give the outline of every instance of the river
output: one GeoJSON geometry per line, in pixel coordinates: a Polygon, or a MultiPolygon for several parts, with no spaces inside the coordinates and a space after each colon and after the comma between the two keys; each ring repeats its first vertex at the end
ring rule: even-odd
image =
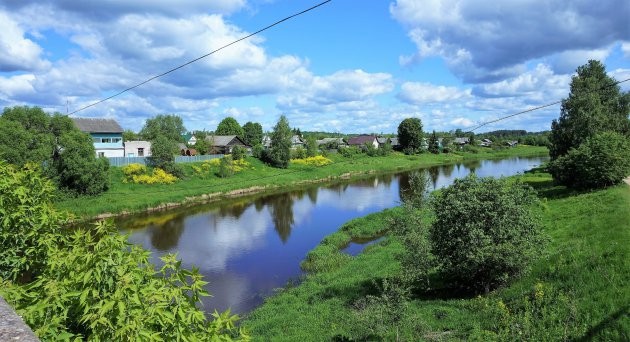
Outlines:
{"type": "MultiPolygon", "coordinates": [[[[214,297],[204,298],[204,308],[207,312],[222,311],[231,308],[233,313],[245,314],[258,305],[277,288],[284,287],[289,281],[297,280],[302,273],[299,266],[306,254],[326,236],[336,231],[344,223],[352,219],[398,205],[400,200],[400,192],[408,186],[408,172],[375,176],[365,179],[333,184],[318,185],[299,190],[277,194],[243,197],[231,201],[118,218],[116,222],[124,233],[130,233],[130,242],[140,245],[153,252],[154,262],[159,263],[159,257],[167,253],[177,253],[184,267],[196,266],[209,282],[206,288],[214,297]]],[[[432,188],[439,188],[451,184],[454,179],[463,177],[473,171],[480,177],[510,176],[521,173],[545,162],[547,157],[516,157],[499,160],[476,160],[455,164],[427,168],[432,188]]],[[[349,253],[354,254],[360,251],[360,246],[351,246],[349,253]]]]}

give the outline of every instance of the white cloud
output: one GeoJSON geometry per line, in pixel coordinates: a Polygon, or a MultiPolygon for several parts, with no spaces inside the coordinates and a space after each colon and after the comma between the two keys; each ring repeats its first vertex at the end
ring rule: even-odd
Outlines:
{"type": "Polygon", "coordinates": [[[401,91],[398,95],[399,99],[407,103],[416,105],[428,103],[444,102],[458,100],[470,97],[470,89],[465,89],[463,90],[456,87],[437,86],[429,83],[423,83],[407,82],[401,85],[401,91]]]}
{"type": "Polygon", "coordinates": [[[569,50],[558,53],[550,57],[551,65],[556,73],[561,74],[569,74],[575,72],[578,66],[586,64],[590,60],[598,60],[603,61],[609,56],[612,50],[613,46],[601,49],[583,50],[569,50]]]}
{"type": "Polygon", "coordinates": [[[460,117],[452,120],[450,122],[451,125],[463,128],[469,128],[475,125],[475,123],[469,119],[467,118],[460,117]]]}
{"type": "Polygon", "coordinates": [[[0,39],[0,67],[0,71],[32,71],[46,68],[49,64],[49,62],[40,58],[42,52],[42,48],[31,40],[26,38],[23,30],[7,13],[0,11],[0,39]]]}
{"type": "Polygon", "coordinates": [[[570,80],[570,75],[556,75],[547,64],[539,64],[532,70],[524,73],[515,77],[498,82],[485,84],[475,88],[473,94],[485,97],[514,97],[527,96],[531,99],[537,99],[542,100],[552,98],[557,98],[565,95],[568,91],[568,87],[570,80]]]}
{"type": "MultiPolygon", "coordinates": [[[[564,69],[575,64],[575,57],[588,57],[586,53],[579,52],[606,49],[617,41],[630,41],[630,33],[627,22],[627,15],[630,11],[630,2],[623,0],[599,2],[560,0],[542,2],[535,0],[524,0],[498,3],[481,0],[397,0],[389,6],[393,17],[407,28],[411,40],[417,45],[418,54],[401,58],[402,62],[417,61],[430,56],[442,56],[451,70],[467,82],[492,82],[524,72],[524,64],[529,61],[569,51],[573,52],[558,56],[558,66],[564,69]]],[[[587,54],[598,56],[601,52],[587,54]]]]}

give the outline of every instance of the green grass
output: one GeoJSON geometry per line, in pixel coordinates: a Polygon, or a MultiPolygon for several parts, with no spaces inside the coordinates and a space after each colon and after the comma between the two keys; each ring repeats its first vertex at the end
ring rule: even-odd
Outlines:
{"type": "MultiPolygon", "coordinates": [[[[172,185],[144,185],[123,183],[124,176],[120,168],[112,167],[110,171],[111,189],[99,196],[61,199],[55,205],[60,209],[69,211],[81,218],[88,219],[106,213],[118,214],[136,212],[169,204],[205,201],[209,199],[206,195],[216,196],[244,189],[259,191],[302,186],[309,182],[330,181],[341,178],[360,177],[376,172],[391,172],[411,169],[434,165],[453,163],[471,158],[487,159],[514,156],[529,156],[547,154],[547,149],[543,147],[521,146],[516,148],[494,151],[487,148],[478,154],[462,153],[455,153],[438,155],[426,154],[411,156],[395,153],[386,157],[375,157],[359,156],[351,158],[345,158],[339,155],[330,156],[334,163],[323,167],[315,167],[292,165],[287,169],[278,169],[267,166],[255,158],[247,158],[254,168],[237,174],[230,178],[223,179],[215,176],[203,177],[194,176],[192,164],[181,164],[184,168],[186,177],[172,185]]],[[[212,197],[216,200],[222,196],[212,197]]]]}
{"type": "MultiPolygon", "coordinates": [[[[550,239],[540,259],[534,263],[530,272],[516,281],[485,296],[473,298],[459,297],[446,293],[413,299],[401,306],[397,329],[392,325],[382,338],[393,341],[397,335],[403,340],[533,340],[617,341],[630,340],[630,194],[630,188],[625,184],[590,193],[576,193],[561,187],[554,187],[548,174],[533,172],[521,177],[537,188],[543,200],[545,229],[550,239]]],[[[378,293],[377,286],[383,278],[399,274],[401,269],[396,257],[404,248],[393,238],[389,237],[355,257],[348,257],[340,263],[332,262],[330,268],[322,267],[307,276],[299,286],[282,290],[249,315],[242,324],[257,341],[315,341],[379,339],[366,333],[371,330],[355,305],[360,298],[378,293]]],[[[366,234],[378,231],[379,214],[374,214],[366,218],[352,221],[339,232],[324,240],[322,245],[338,246],[349,238],[343,235],[359,230],[354,225],[366,222],[366,234]]],[[[323,249],[318,258],[336,255],[323,249]]],[[[318,260],[319,265],[326,265],[325,261],[318,260]]],[[[392,216],[392,210],[382,214],[392,216]]]]}

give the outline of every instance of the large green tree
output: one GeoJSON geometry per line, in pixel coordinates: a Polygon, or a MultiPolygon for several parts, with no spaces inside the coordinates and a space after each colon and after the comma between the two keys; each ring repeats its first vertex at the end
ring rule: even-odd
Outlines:
{"type": "Polygon", "coordinates": [[[281,168],[287,168],[289,163],[291,153],[291,138],[293,134],[286,117],[282,115],[276,125],[275,125],[271,134],[271,146],[267,154],[267,161],[273,166],[281,168]]]}
{"type": "Polygon", "coordinates": [[[236,135],[240,137],[244,137],[244,132],[243,127],[241,127],[237,120],[231,117],[225,117],[219,124],[216,130],[215,135],[236,135]]]}
{"type": "Polygon", "coordinates": [[[137,134],[131,130],[125,130],[122,135],[123,135],[123,141],[134,141],[139,140],[139,138],[138,134],[137,134]]]}
{"type": "Polygon", "coordinates": [[[415,153],[421,150],[423,136],[421,119],[417,118],[407,118],[400,123],[398,127],[398,133],[399,143],[402,149],[407,153],[415,153]]]}
{"type": "Polygon", "coordinates": [[[248,122],[243,126],[244,133],[242,137],[245,143],[250,146],[255,146],[262,143],[263,135],[263,129],[260,123],[248,122]]]}
{"type": "Polygon", "coordinates": [[[552,122],[552,130],[550,138],[550,155],[554,159],[566,154],[573,148],[576,148],[589,138],[602,131],[613,131],[628,135],[630,131],[630,124],[628,117],[630,110],[630,93],[622,93],[619,86],[615,84],[615,79],[607,75],[604,65],[600,61],[591,60],[585,65],[578,67],[576,75],[572,78],[569,97],[562,101],[560,117],[552,122]]]}
{"type": "Polygon", "coordinates": [[[159,136],[164,137],[175,143],[183,142],[182,135],[187,132],[183,124],[183,120],[178,115],[158,115],[153,118],[147,119],[142,129],[139,134],[144,140],[152,141],[159,136]]]}
{"type": "Polygon", "coordinates": [[[429,137],[428,144],[428,151],[432,153],[437,154],[439,153],[439,141],[435,131],[435,129],[429,137]]]}

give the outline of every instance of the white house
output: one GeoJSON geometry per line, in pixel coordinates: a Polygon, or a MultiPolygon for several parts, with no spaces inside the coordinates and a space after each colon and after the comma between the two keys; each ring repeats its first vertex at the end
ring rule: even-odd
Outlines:
{"type": "Polygon", "coordinates": [[[126,141],[124,143],[125,157],[147,157],[151,156],[151,142],[147,141],[126,141]]]}
{"type": "Polygon", "coordinates": [[[125,152],[122,135],[123,131],[122,127],[113,119],[71,118],[78,129],[86,133],[89,133],[92,137],[97,157],[125,157],[125,152]]]}

